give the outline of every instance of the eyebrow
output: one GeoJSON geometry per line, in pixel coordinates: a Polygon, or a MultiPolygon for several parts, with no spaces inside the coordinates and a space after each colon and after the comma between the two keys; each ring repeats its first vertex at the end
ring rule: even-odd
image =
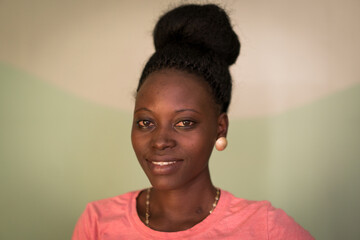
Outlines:
{"type": "MultiPolygon", "coordinates": [[[[194,109],[181,109],[174,111],[177,113],[189,111],[194,112],[200,114],[200,112],[199,112],[194,109]]],[[[149,109],[144,107],[143,108],[139,108],[134,111],[134,113],[141,111],[146,111],[151,113],[153,112],[149,109]]]]}
{"type": "Polygon", "coordinates": [[[180,110],[176,110],[176,114],[177,113],[188,111],[194,112],[200,114],[200,112],[199,112],[194,109],[178,109],[180,110]]]}
{"type": "Polygon", "coordinates": [[[134,111],[134,113],[138,112],[139,111],[144,111],[153,112],[149,109],[144,107],[143,108],[139,108],[134,111]]]}

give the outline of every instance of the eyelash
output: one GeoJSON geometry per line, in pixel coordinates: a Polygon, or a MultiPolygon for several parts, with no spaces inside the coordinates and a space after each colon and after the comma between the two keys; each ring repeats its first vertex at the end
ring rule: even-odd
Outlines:
{"type": "MultiPolygon", "coordinates": [[[[191,120],[180,120],[182,121],[178,121],[175,125],[175,127],[180,128],[191,128],[197,123],[191,120]],[[179,126],[179,124],[182,124],[182,126],[179,126]]],[[[155,124],[150,120],[141,120],[137,121],[137,124],[140,129],[149,129],[155,126],[155,124]]]]}
{"type": "Polygon", "coordinates": [[[154,125],[151,120],[141,120],[137,121],[137,124],[140,129],[147,129],[153,127],[151,126],[155,126],[154,125]]]}
{"type": "Polygon", "coordinates": [[[182,120],[178,122],[175,124],[175,127],[184,128],[190,128],[194,126],[195,124],[195,122],[190,120],[182,120]],[[181,123],[182,123],[183,126],[176,126],[181,123]]]}

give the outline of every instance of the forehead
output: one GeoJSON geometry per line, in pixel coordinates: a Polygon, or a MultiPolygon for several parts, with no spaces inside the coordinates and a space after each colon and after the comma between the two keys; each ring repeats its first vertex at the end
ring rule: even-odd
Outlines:
{"type": "Polygon", "coordinates": [[[171,70],[164,70],[152,73],[147,78],[141,87],[136,98],[136,107],[146,107],[142,105],[160,104],[165,105],[173,105],[173,107],[189,107],[201,109],[208,109],[209,106],[213,107],[215,104],[209,86],[202,78],[190,73],[169,69],[171,70]]]}

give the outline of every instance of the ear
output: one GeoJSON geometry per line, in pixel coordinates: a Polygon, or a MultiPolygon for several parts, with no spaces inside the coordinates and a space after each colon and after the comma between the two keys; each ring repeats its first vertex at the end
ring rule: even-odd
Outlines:
{"type": "Polygon", "coordinates": [[[218,118],[218,123],[217,138],[224,137],[226,138],[229,125],[228,117],[227,113],[221,113],[218,118]]]}

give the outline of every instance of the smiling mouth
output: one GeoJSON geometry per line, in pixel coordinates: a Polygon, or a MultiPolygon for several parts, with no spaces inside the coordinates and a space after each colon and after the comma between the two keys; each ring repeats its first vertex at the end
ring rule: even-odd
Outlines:
{"type": "Polygon", "coordinates": [[[150,171],[154,174],[157,175],[167,175],[175,173],[180,167],[182,165],[183,161],[182,159],[157,159],[154,161],[147,159],[146,160],[146,161],[150,171]]]}
{"type": "Polygon", "coordinates": [[[157,162],[151,161],[152,164],[160,166],[164,166],[174,164],[178,161],[163,162],[157,162]]]}

